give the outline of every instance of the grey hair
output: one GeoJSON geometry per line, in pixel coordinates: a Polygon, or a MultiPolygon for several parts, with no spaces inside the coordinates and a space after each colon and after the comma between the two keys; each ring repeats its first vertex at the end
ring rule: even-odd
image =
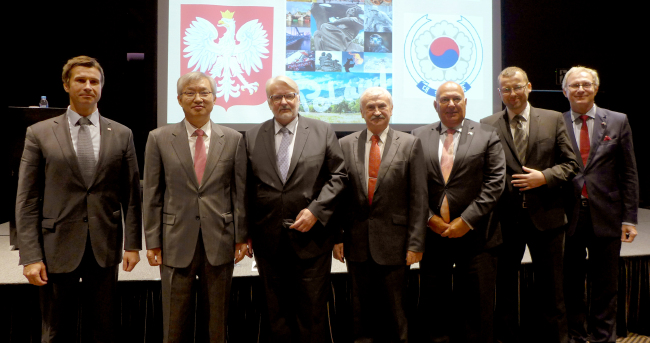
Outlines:
{"type": "Polygon", "coordinates": [[[217,89],[215,80],[203,72],[195,71],[191,72],[185,74],[178,79],[177,84],[177,95],[180,96],[183,90],[189,83],[203,79],[207,79],[209,81],[213,95],[216,97],[216,93],[217,89]]]}
{"type": "Polygon", "coordinates": [[[510,77],[514,76],[517,72],[521,73],[524,79],[524,81],[528,83],[529,81],[528,77],[526,73],[523,69],[520,68],[515,66],[510,66],[512,67],[508,67],[501,71],[501,72],[498,76],[498,81],[500,82],[503,76],[504,77],[510,77]]]}
{"type": "Polygon", "coordinates": [[[598,73],[593,69],[582,66],[575,66],[570,69],[565,75],[562,81],[562,89],[566,89],[568,87],[566,79],[567,80],[571,74],[578,72],[586,72],[590,74],[591,74],[593,81],[597,88],[599,85],[599,80],[598,73]]]}
{"type": "Polygon", "coordinates": [[[390,105],[393,106],[393,101],[391,93],[387,90],[383,88],[379,87],[372,87],[368,88],[361,94],[360,99],[360,105],[362,104],[365,97],[371,94],[382,94],[387,95],[390,100],[390,105]]]}

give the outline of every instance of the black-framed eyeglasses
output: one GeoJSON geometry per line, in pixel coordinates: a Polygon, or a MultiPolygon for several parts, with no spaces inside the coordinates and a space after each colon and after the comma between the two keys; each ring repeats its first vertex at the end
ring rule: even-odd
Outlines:
{"type": "Polygon", "coordinates": [[[584,90],[590,90],[596,84],[589,82],[585,82],[583,83],[576,83],[569,85],[570,88],[574,90],[578,90],[581,86],[584,90]]]}
{"type": "Polygon", "coordinates": [[[281,94],[276,95],[272,95],[267,98],[274,103],[280,103],[282,100],[282,98],[286,99],[288,101],[293,101],[296,97],[299,94],[297,93],[287,93],[289,94],[285,94],[279,95],[281,94]]]}
{"type": "Polygon", "coordinates": [[[520,93],[528,86],[528,82],[526,85],[518,85],[514,87],[510,88],[510,87],[503,88],[499,88],[499,91],[503,94],[509,94],[513,91],[516,93],[520,93]]]}
{"type": "Polygon", "coordinates": [[[204,99],[210,98],[209,97],[211,93],[212,95],[212,92],[210,91],[205,91],[197,92],[190,91],[186,92],[183,92],[181,93],[189,98],[195,98],[196,94],[199,94],[200,97],[204,99]]]}

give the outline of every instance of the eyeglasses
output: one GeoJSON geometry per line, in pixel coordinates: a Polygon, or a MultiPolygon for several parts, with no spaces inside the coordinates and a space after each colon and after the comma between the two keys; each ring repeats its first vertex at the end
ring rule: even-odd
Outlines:
{"type": "Polygon", "coordinates": [[[585,90],[590,90],[596,84],[589,82],[586,82],[582,83],[577,83],[567,86],[574,90],[579,90],[580,86],[581,87],[585,90]]]}
{"type": "Polygon", "coordinates": [[[449,98],[445,98],[443,97],[438,101],[439,103],[444,105],[448,104],[452,101],[455,103],[453,104],[458,104],[464,99],[460,97],[449,98]]]}
{"type": "Polygon", "coordinates": [[[509,94],[513,91],[516,93],[520,93],[528,86],[528,82],[526,85],[519,85],[512,88],[507,87],[505,88],[499,88],[500,92],[503,94],[509,94]]]}
{"type": "Polygon", "coordinates": [[[299,94],[297,93],[287,93],[289,94],[277,95],[272,95],[267,98],[274,103],[279,103],[281,102],[283,98],[287,100],[285,101],[293,101],[296,97],[299,94]]]}
{"type": "Polygon", "coordinates": [[[196,94],[199,94],[200,98],[205,99],[206,99],[213,93],[209,91],[205,91],[197,92],[189,91],[187,92],[182,92],[184,95],[191,99],[195,98],[196,94]]]}

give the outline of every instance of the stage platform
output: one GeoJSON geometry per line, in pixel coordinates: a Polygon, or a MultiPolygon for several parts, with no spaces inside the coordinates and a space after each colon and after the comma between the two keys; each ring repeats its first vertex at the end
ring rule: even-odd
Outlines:
{"type": "MultiPolygon", "coordinates": [[[[650,246],[650,210],[640,209],[639,214],[638,235],[633,244],[623,244],[619,264],[619,283],[617,333],[619,337],[625,337],[629,331],[650,336],[650,246]]],[[[148,266],[143,250],[140,262],[131,273],[123,272],[120,267],[118,290],[120,317],[119,342],[162,342],[162,324],[160,278],[159,268],[148,266]]],[[[10,318],[0,321],[0,340],[7,342],[40,342],[40,315],[38,287],[29,285],[22,274],[22,266],[18,265],[18,251],[13,251],[9,245],[9,224],[0,224],[0,291],[3,309],[0,313],[10,318]]],[[[253,259],[246,258],[235,267],[231,295],[228,328],[228,342],[269,342],[259,333],[264,320],[260,309],[264,307],[261,283],[253,266],[253,259]]],[[[332,264],[331,291],[329,296],[328,309],[331,332],[333,342],[350,342],[352,317],[349,281],[344,264],[334,260],[332,264]]],[[[534,332],[542,321],[539,317],[537,299],[533,290],[534,273],[529,254],[525,253],[520,271],[519,301],[520,305],[520,322],[523,332],[534,332]]],[[[413,316],[419,300],[419,271],[416,265],[409,274],[407,288],[406,311],[409,318],[413,316]]],[[[195,341],[206,341],[197,329],[195,341]]],[[[530,343],[541,343],[531,337],[530,343]]],[[[82,306],[73,303],[82,313],[82,306]]]]}

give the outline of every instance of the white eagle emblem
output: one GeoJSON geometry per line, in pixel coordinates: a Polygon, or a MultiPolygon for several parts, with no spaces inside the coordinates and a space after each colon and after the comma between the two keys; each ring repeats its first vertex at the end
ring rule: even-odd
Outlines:
{"type": "Polygon", "coordinates": [[[234,13],[228,10],[221,12],[222,18],[218,23],[217,27],[225,27],[226,31],[221,38],[215,26],[208,20],[198,17],[185,32],[184,43],[187,47],[182,51],[186,53],[184,57],[189,57],[188,68],[194,67],[193,71],[199,70],[203,72],[209,71],[212,77],[216,79],[218,83],[217,97],[223,97],[227,103],[231,96],[236,98],[240,96],[240,89],[248,90],[251,95],[256,92],[259,86],[258,82],[249,83],[244,77],[243,72],[250,77],[251,69],[258,73],[263,67],[261,59],[268,58],[268,43],[267,34],[262,25],[257,19],[249,21],[242,25],[240,29],[236,31],[236,23],[233,17],[234,13]],[[235,38],[239,43],[235,43],[235,38]]]}

